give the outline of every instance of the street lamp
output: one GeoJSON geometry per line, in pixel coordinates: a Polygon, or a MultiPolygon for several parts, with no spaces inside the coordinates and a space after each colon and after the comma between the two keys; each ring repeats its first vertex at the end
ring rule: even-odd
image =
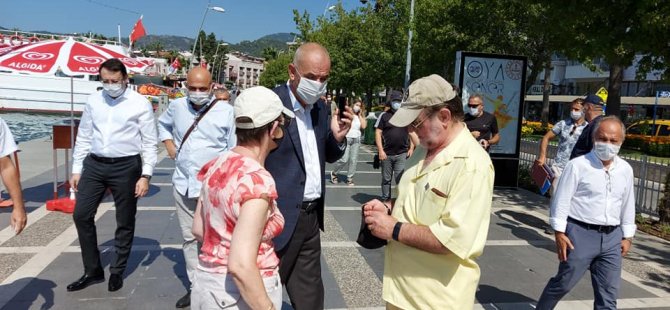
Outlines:
{"type": "MultiPolygon", "coordinates": [[[[204,13],[202,21],[196,36],[192,51],[192,55],[195,55],[195,50],[199,39],[199,35],[202,30],[208,11],[211,10],[221,13],[225,13],[225,9],[221,7],[215,6],[209,6],[209,3],[204,13]]],[[[198,60],[200,61],[202,56],[201,54],[198,60]]]]}

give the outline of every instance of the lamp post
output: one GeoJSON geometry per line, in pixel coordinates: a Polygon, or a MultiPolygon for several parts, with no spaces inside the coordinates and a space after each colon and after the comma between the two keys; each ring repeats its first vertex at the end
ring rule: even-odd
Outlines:
{"type": "MultiPolygon", "coordinates": [[[[221,13],[225,13],[225,9],[221,7],[215,6],[209,6],[209,3],[204,13],[202,21],[196,36],[196,38],[193,46],[192,53],[193,57],[195,54],[195,50],[198,43],[199,37],[199,35],[202,30],[208,11],[211,10],[221,13]]],[[[202,56],[202,55],[198,58],[199,62],[202,56]]]]}

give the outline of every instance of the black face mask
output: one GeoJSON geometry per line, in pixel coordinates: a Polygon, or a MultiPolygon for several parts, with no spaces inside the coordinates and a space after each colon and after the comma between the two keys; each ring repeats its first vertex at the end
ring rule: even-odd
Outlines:
{"type": "Polygon", "coordinates": [[[282,135],[280,138],[276,138],[272,137],[272,140],[276,145],[277,146],[272,149],[275,150],[279,147],[279,146],[286,135],[286,130],[284,126],[281,125],[277,127],[282,129],[282,135]]]}

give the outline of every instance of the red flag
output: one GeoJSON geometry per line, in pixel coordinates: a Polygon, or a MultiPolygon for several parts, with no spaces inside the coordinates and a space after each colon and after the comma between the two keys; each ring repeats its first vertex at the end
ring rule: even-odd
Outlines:
{"type": "Polygon", "coordinates": [[[130,40],[130,44],[131,46],[133,41],[134,42],[140,38],[146,35],[146,32],[142,23],[142,20],[143,16],[141,16],[134,26],[129,38],[130,40]]]}
{"type": "Polygon", "coordinates": [[[206,63],[205,59],[202,59],[201,63],[200,64],[201,67],[206,68],[207,68],[207,61],[206,63]]]}
{"type": "Polygon", "coordinates": [[[181,65],[178,58],[175,58],[171,65],[173,68],[177,69],[181,68],[181,65]]]}

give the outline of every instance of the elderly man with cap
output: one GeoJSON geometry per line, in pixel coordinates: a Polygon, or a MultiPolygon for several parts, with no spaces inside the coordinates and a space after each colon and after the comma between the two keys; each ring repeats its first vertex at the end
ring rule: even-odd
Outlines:
{"type": "Polygon", "coordinates": [[[274,179],[265,167],[265,161],[271,151],[277,148],[286,134],[289,121],[296,115],[283,105],[279,96],[269,89],[259,86],[244,90],[235,102],[234,109],[238,145],[205,165],[197,176],[203,183],[202,192],[194,220],[193,232],[203,244],[193,287],[192,309],[219,309],[231,307],[230,309],[282,309],[282,288],[279,272],[279,259],[276,253],[273,238],[279,235],[284,227],[284,218],[277,205],[278,193],[274,179]]]}
{"type": "Polygon", "coordinates": [[[618,292],[621,276],[622,260],[629,250],[636,230],[635,219],[635,203],[633,183],[633,169],[628,163],[617,156],[625,137],[625,126],[616,116],[607,116],[601,118],[594,126],[594,146],[591,152],[569,161],[563,171],[556,194],[552,200],[550,211],[550,222],[554,230],[559,264],[557,275],[549,280],[538,302],[536,309],[554,309],[560,299],[576,285],[589,268],[594,294],[594,302],[593,309],[616,309],[618,292]]]}
{"type": "Polygon", "coordinates": [[[594,129],[597,123],[602,118],[604,102],[598,95],[589,95],[584,99],[583,110],[588,125],[584,128],[572,150],[570,157],[570,159],[589,153],[593,148],[594,145],[593,138],[594,129]]]}
{"type": "MultiPolygon", "coordinates": [[[[186,270],[189,283],[193,283],[194,272],[197,265],[199,245],[191,232],[194,214],[201,188],[201,183],[195,178],[203,165],[223,152],[235,146],[236,141],[233,111],[233,107],[225,102],[218,102],[218,98],[212,101],[212,79],[208,70],[199,66],[190,70],[187,77],[188,96],[173,100],[166,111],[158,118],[158,126],[159,138],[165,145],[169,157],[175,160],[175,168],[172,179],[173,187],[173,194],[182,235],[184,240],[182,246],[186,264],[186,270]]],[[[184,308],[190,305],[190,288],[185,295],[177,301],[176,308],[184,308]]]]}
{"type": "Polygon", "coordinates": [[[463,122],[464,115],[462,101],[449,83],[437,74],[418,79],[409,86],[409,98],[392,117],[389,123],[399,127],[407,126],[418,135],[421,144],[407,163],[407,167],[398,187],[399,195],[392,207],[374,199],[363,206],[365,221],[373,235],[389,241],[385,251],[383,286],[383,298],[387,303],[387,309],[469,309],[473,308],[480,271],[475,259],[482,254],[488,231],[493,190],[494,170],[489,156],[471,134],[463,122]]]}

